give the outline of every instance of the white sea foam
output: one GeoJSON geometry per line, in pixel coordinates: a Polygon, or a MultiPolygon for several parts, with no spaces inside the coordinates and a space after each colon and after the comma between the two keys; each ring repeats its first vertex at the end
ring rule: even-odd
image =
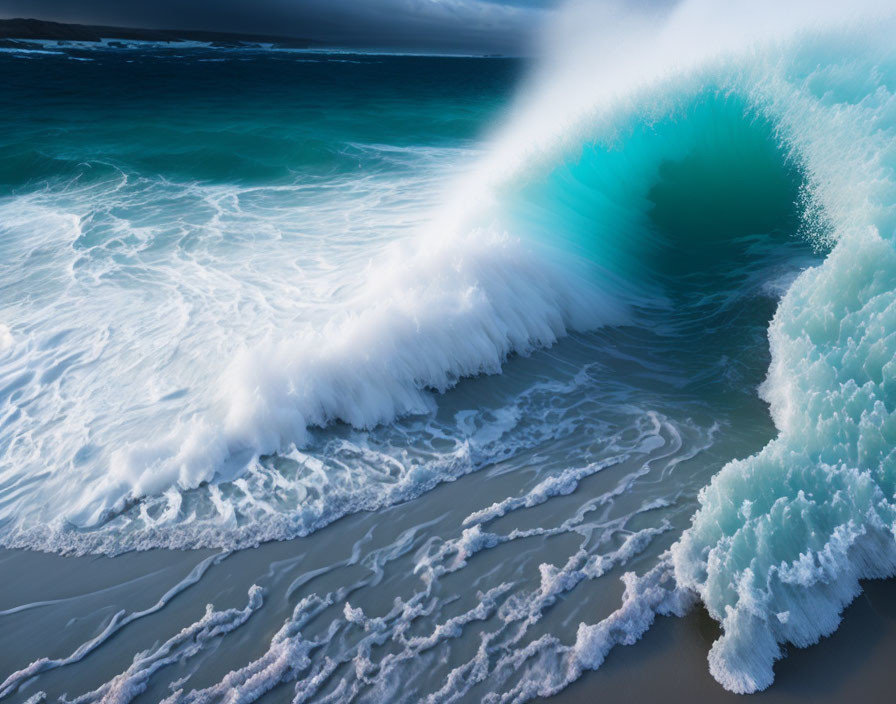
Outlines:
{"type": "Polygon", "coordinates": [[[105,704],[127,704],[145,691],[151,678],[158,670],[175,663],[180,663],[202,651],[206,646],[241,626],[262,606],[263,595],[260,587],[254,586],[249,591],[247,607],[240,609],[228,609],[216,612],[211,604],[207,605],[205,614],[202,618],[186,627],[155,649],[137,654],[129,668],[110,680],[97,689],[69,701],[73,704],[86,704],[99,701],[105,704]]]}
{"type": "Polygon", "coordinates": [[[459,378],[498,372],[509,353],[524,353],[552,344],[568,330],[621,320],[619,310],[582,282],[535,259],[512,240],[480,231],[465,238],[396,254],[375,266],[358,298],[375,304],[358,307],[298,339],[280,339],[240,352],[219,379],[226,412],[222,420],[191,422],[186,430],[161,443],[143,443],[112,455],[111,482],[125,485],[131,497],[157,493],[172,485],[190,489],[212,479],[227,461],[244,454],[253,457],[305,444],[307,428],[341,421],[357,428],[369,428],[402,416],[430,413],[435,405],[429,390],[447,391],[459,378]]]}
{"type": "MultiPolygon", "coordinates": [[[[279,296],[294,288],[309,321],[283,329],[258,327],[257,314],[273,319],[291,317],[285,299],[271,300],[259,291],[235,289],[232,274],[188,259],[189,279],[180,267],[156,273],[144,267],[139,252],[160,237],[149,229],[111,220],[109,225],[133,240],[133,275],[165,280],[156,293],[173,315],[150,323],[140,301],[119,301],[134,314],[130,321],[93,330],[72,327],[47,336],[38,320],[23,328],[22,344],[3,360],[9,393],[3,431],[12,448],[4,471],[12,483],[27,486],[26,478],[36,463],[51,462],[56,468],[42,485],[42,504],[26,500],[33,487],[0,510],[8,520],[6,544],[37,544],[36,534],[50,524],[98,525],[142,497],[192,489],[206,482],[233,479],[252,467],[260,455],[288,451],[307,442],[309,427],[342,422],[365,429],[410,414],[429,414],[435,407],[432,391],[445,391],[463,377],[498,372],[507,356],[550,345],[569,331],[621,320],[621,309],[592,284],[513,237],[487,230],[395,244],[390,251],[378,253],[365,272],[361,268],[343,285],[342,302],[314,309],[314,302],[331,291],[314,292],[312,285],[340,286],[321,277],[300,289],[289,283],[279,296]],[[135,380],[118,376],[119,389],[132,388],[137,396],[109,396],[111,388],[100,383],[102,359],[111,354],[117,359],[113,376],[140,367],[148,372],[135,380]],[[16,410],[27,401],[41,417],[70,417],[66,427],[50,435],[16,410]],[[246,331],[245,340],[218,338],[228,328],[196,321],[222,315],[237,316],[235,328],[246,331]],[[165,353],[161,357],[140,346],[124,347],[154,334],[165,353]],[[228,352],[209,359],[204,353],[208,331],[228,352]],[[194,276],[214,290],[211,298],[190,290],[194,276]],[[234,292],[245,300],[233,311],[226,297],[234,292]],[[169,359],[171,345],[189,353],[169,359]],[[53,494],[64,506],[44,503],[53,494]],[[100,409],[108,404],[117,410],[112,416],[100,409]]],[[[121,274],[103,252],[92,246],[66,263],[66,250],[51,254],[33,278],[44,276],[42,291],[73,276],[75,288],[93,289],[105,276],[121,274]]],[[[50,211],[26,198],[13,201],[5,225],[20,234],[40,230],[49,243],[59,239],[58,221],[77,252],[85,237],[79,215],[50,211]]],[[[269,283],[278,266],[266,263],[274,253],[256,248],[269,283]]],[[[102,294],[83,304],[101,317],[102,294]]],[[[223,207],[215,193],[196,194],[217,209],[223,207]]],[[[178,514],[178,498],[171,493],[170,513],[178,514]]],[[[242,219],[243,212],[227,212],[214,216],[242,219]]],[[[177,250],[177,229],[170,244],[177,250]]],[[[130,190],[126,177],[118,185],[130,190]]]]}

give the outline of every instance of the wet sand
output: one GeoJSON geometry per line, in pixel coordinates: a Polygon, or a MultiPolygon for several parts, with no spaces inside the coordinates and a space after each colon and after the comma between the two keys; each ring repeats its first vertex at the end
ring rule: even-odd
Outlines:
{"type": "Polygon", "coordinates": [[[710,676],[706,660],[707,652],[720,631],[718,625],[702,608],[683,618],[659,618],[643,638],[633,646],[617,648],[611,652],[600,670],[586,674],[557,696],[544,701],[560,704],[643,702],[662,702],[668,704],[707,702],[754,704],[782,704],[805,702],[883,704],[896,700],[896,668],[893,657],[896,652],[896,580],[864,582],[864,591],[844,612],[840,628],[831,636],[806,649],[790,648],[785,658],[775,665],[775,681],[769,689],[752,695],[736,695],[726,691],[710,676]]]}
{"type": "MultiPolygon", "coordinates": [[[[891,702],[896,681],[892,659],[896,649],[896,580],[867,582],[864,593],[845,611],[843,624],[833,636],[808,649],[794,649],[776,666],[776,681],[770,689],[746,698],[726,692],[709,675],[705,654],[719,633],[718,626],[701,608],[682,619],[660,618],[637,645],[613,649],[600,671],[589,672],[549,702],[560,704],[634,702],[753,702],[757,704],[799,702],[891,702]]],[[[42,656],[65,657],[80,645],[86,633],[93,633],[118,609],[150,609],[163,591],[186,578],[195,567],[217,554],[213,551],[129,553],[112,559],[101,557],[72,557],[8,550],[0,552],[0,611],[38,602],[62,600],[0,616],[0,678],[42,656]]],[[[265,575],[271,587],[279,584],[278,572],[297,574],[283,565],[300,560],[313,569],[316,557],[308,554],[302,540],[271,544],[234,554],[219,564],[212,563],[200,579],[152,617],[131,624],[102,644],[77,666],[57,668],[24,686],[5,701],[23,702],[42,689],[53,702],[65,691],[72,697],[103,683],[127,667],[135,651],[164,641],[172,623],[186,624],[197,616],[205,603],[214,602],[216,608],[244,607],[247,585],[265,575]]],[[[260,610],[254,628],[209,653],[198,679],[211,682],[247,658],[262,652],[284,613],[284,606],[260,610]]],[[[168,694],[167,682],[179,673],[176,666],[134,701],[155,703],[168,694]]],[[[293,697],[292,687],[280,686],[260,699],[265,702],[289,702],[293,697]]],[[[370,525],[363,519],[355,526],[358,536],[370,525]]],[[[340,556],[328,554],[316,556],[323,563],[340,556]]],[[[342,544],[349,548],[353,535],[342,535],[342,544]]]]}

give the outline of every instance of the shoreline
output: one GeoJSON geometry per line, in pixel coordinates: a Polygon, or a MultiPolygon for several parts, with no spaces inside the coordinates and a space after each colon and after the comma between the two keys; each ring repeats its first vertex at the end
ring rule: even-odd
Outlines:
{"type": "Polygon", "coordinates": [[[207,42],[218,45],[240,45],[246,43],[271,43],[288,48],[313,48],[317,43],[305,38],[184,29],[155,29],[64,23],[28,18],[0,19],[0,40],[72,41],[98,43],[107,40],[162,42],[207,42]]]}
{"type": "MultiPolygon", "coordinates": [[[[868,704],[892,701],[891,653],[896,652],[896,579],[863,581],[863,591],[844,612],[841,626],[832,635],[805,649],[791,648],[775,667],[775,682],[766,690],[748,696],[726,692],[710,675],[706,655],[721,631],[702,606],[682,618],[660,617],[634,646],[619,646],[611,650],[600,670],[589,671],[557,695],[534,701],[556,704],[659,702],[666,704],[701,702],[774,704],[862,702],[868,704]]],[[[0,673],[0,680],[38,656],[65,657],[83,641],[84,631],[67,634],[66,617],[86,618],[99,626],[112,610],[129,602],[130,607],[148,608],[164,585],[185,577],[195,566],[214,556],[217,551],[171,551],[158,549],[127,553],[113,558],[96,556],[65,556],[21,550],[1,549],[0,564],[11,577],[0,589],[0,611],[7,610],[0,650],[15,643],[21,660],[0,673]],[[40,609],[40,599],[51,599],[49,610],[40,609]],[[91,602],[100,610],[80,611],[91,602]],[[28,609],[17,608],[30,601],[28,609]]],[[[172,604],[159,612],[158,616],[111,635],[74,670],[64,667],[23,686],[8,701],[24,701],[47,685],[55,695],[73,685],[69,694],[101,684],[128,666],[134,646],[147,647],[164,639],[167,624],[189,622],[200,605],[214,602],[216,608],[242,606],[249,575],[281,563],[287,556],[302,552],[304,538],[268,543],[256,549],[239,551],[208,569],[214,574],[195,583],[188,594],[174,596],[172,604]]],[[[291,701],[293,688],[280,686],[263,698],[268,702],[291,701]]],[[[148,701],[165,690],[163,676],[135,701],[148,701]]],[[[276,630],[280,620],[269,613],[267,630],[276,630]]],[[[230,667],[215,668],[219,677],[230,667]]]]}
{"type": "Polygon", "coordinates": [[[863,592],[843,611],[840,625],[834,633],[808,648],[790,647],[775,665],[775,681],[768,689],[749,695],[734,694],[726,690],[711,676],[706,658],[709,648],[720,633],[720,628],[701,605],[683,618],[661,616],[634,646],[621,646],[613,649],[599,670],[588,672],[556,696],[535,700],[541,703],[564,704],[643,702],[662,702],[666,704],[691,704],[698,702],[757,704],[789,704],[800,702],[881,704],[892,701],[896,677],[893,673],[892,655],[896,650],[896,579],[862,581],[863,592]]]}

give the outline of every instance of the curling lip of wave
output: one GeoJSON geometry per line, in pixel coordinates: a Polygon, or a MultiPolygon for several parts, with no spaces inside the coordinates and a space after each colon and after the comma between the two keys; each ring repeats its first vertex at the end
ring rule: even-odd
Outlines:
{"type": "MultiPolygon", "coordinates": [[[[860,591],[860,580],[896,575],[896,287],[894,143],[896,139],[896,99],[891,90],[896,61],[889,39],[893,26],[892,10],[870,2],[849,15],[834,5],[811,6],[805,3],[776,12],[766,3],[766,13],[748,10],[772,31],[729,20],[713,27],[713,14],[730,9],[699,1],[682,3],[642,53],[628,45],[612,68],[623,77],[609,85],[662,78],[662,55],[683,56],[684,77],[665,80],[674,90],[658,96],[658,106],[644,111],[650,116],[673,110],[708,79],[727,95],[743,95],[773,127],[806,176],[804,225],[832,249],[822,264],[801,274],[787,291],[768,330],[772,362],[760,395],[767,401],[780,435],[755,456],[729,463],[700,494],[700,506],[690,525],[665,559],[673,570],[676,592],[699,597],[724,631],[709,653],[710,672],[726,688],[741,694],[767,688],[773,681],[773,662],[783,655],[781,643],[808,646],[837,628],[841,611],[860,591]],[[709,27],[719,42],[744,35],[750,41],[769,35],[770,41],[728,58],[706,60],[713,50],[709,27]],[[861,21],[867,11],[875,21],[861,21]],[[701,37],[690,47],[689,37],[701,37]]],[[[535,121],[557,91],[533,102],[535,121]]],[[[593,110],[588,96],[578,96],[573,109],[593,110]]],[[[604,657],[583,656],[586,666],[598,667],[604,657]]],[[[631,643],[649,624],[649,620],[624,640],[631,643]]],[[[629,148],[630,132],[618,137],[624,151],[629,148]]],[[[749,7],[744,3],[731,10],[735,18],[749,7]]]]}

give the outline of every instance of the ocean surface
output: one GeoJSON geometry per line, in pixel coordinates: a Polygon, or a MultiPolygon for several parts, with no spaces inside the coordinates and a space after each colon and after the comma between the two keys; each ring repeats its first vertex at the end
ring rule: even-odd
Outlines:
{"type": "Polygon", "coordinates": [[[699,0],[662,17],[629,16],[621,43],[565,49],[538,64],[515,59],[334,53],[191,45],[30,43],[0,51],[0,574],[7,583],[0,609],[0,700],[90,702],[519,702],[556,693],[600,664],[615,645],[637,642],[659,613],[680,615],[701,604],[721,628],[707,665],[722,687],[743,694],[771,686],[782,648],[807,646],[833,631],[864,580],[896,573],[896,53],[890,16],[824,8],[753,20],[730,7],[724,21],[699,0]],[[60,557],[70,555],[65,580],[52,576],[60,557]]]}

